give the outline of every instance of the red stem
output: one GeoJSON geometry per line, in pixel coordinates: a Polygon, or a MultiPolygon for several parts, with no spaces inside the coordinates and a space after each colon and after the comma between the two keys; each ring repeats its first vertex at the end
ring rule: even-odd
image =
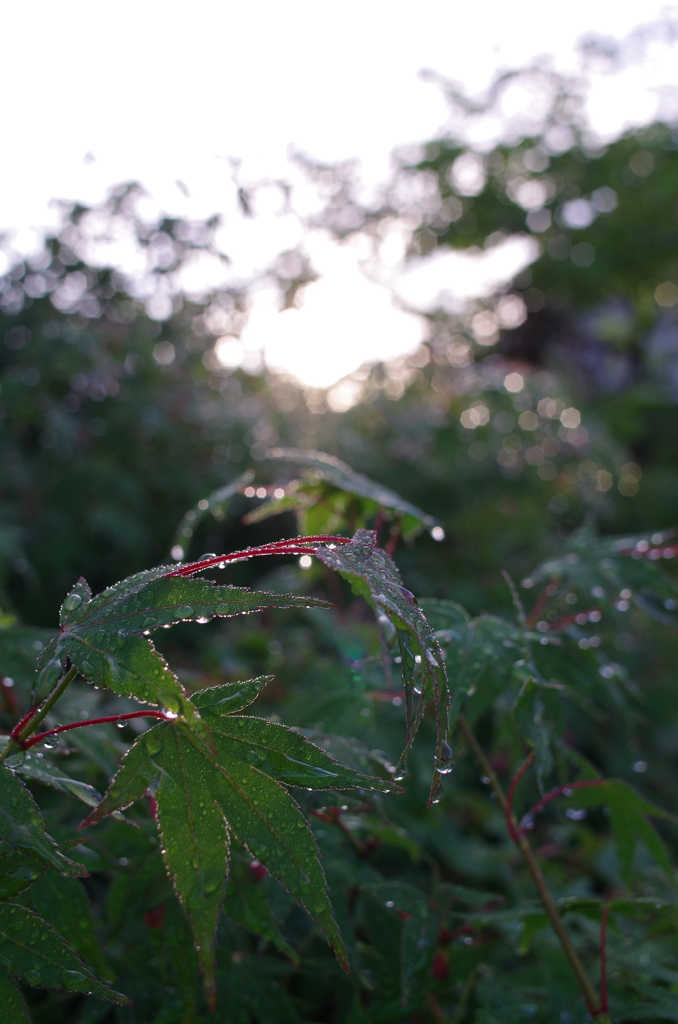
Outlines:
{"type": "Polygon", "coordinates": [[[605,905],[602,910],[601,926],[600,933],[600,959],[601,979],[600,983],[601,997],[601,1003],[598,1013],[609,1012],[609,1008],[607,994],[607,976],[606,953],[606,941],[607,927],[609,912],[609,906],[605,905]]]}
{"type": "Polygon", "coordinates": [[[212,566],[229,562],[245,560],[251,557],[267,555],[298,554],[313,554],[315,550],[309,545],[315,545],[319,543],[337,543],[341,544],[350,543],[350,538],[325,535],[319,535],[276,541],[257,547],[221,555],[185,566],[168,573],[167,577],[182,576],[187,576],[212,566]]]}
{"type": "Polygon", "coordinates": [[[388,540],[383,549],[393,558],[401,533],[400,520],[398,520],[391,529],[388,540]]]}
{"type": "Polygon", "coordinates": [[[38,711],[38,707],[37,705],[29,709],[29,710],[19,722],[15,725],[10,734],[10,740],[17,740],[20,733],[33,716],[38,711]]]}
{"type": "Polygon", "coordinates": [[[623,556],[639,557],[648,558],[652,558],[653,554],[659,552],[659,556],[670,558],[678,555],[678,545],[672,543],[670,544],[662,544],[649,547],[641,552],[637,547],[625,549],[618,553],[623,556]]]}
{"type": "Polygon", "coordinates": [[[549,632],[553,632],[571,624],[576,623],[578,617],[584,615],[588,617],[591,612],[599,612],[602,616],[602,610],[598,605],[593,607],[562,616],[554,621],[547,622],[549,632]]]}
{"type": "Polygon", "coordinates": [[[543,611],[547,605],[551,596],[549,591],[553,584],[557,582],[557,577],[550,580],[545,586],[541,592],[532,610],[526,618],[525,625],[529,628],[533,627],[539,619],[543,611]]]}
{"type": "Polygon", "coordinates": [[[23,749],[28,749],[41,741],[46,737],[82,727],[121,721],[144,717],[158,718],[164,720],[171,720],[171,716],[168,716],[165,712],[148,710],[103,717],[89,720],[85,720],[57,727],[38,734],[33,736],[22,743],[23,749]]]}
{"type": "Polygon", "coordinates": [[[606,779],[589,779],[569,783],[556,787],[544,795],[522,818],[520,831],[523,833],[527,830],[525,823],[534,817],[545,806],[552,800],[557,797],[572,790],[594,786],[605,785],[606,779]]]}
{"type": "Polygon", "coordinates": [[[535,752],[532,750],[528,756],[519,768],[511,781],[507,794],[505,816],[509,833],[514,842],[519,842],[520,835],[519,831],[515,828],[513,817],[513,800],[517,786],[526,771],[533,762],[535,757],[535,752]]]}

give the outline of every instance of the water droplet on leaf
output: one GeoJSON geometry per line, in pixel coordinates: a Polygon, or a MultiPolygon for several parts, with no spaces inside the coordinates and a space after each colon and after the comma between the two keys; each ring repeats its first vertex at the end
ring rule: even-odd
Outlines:
{"type": "Polygon", "coordinates": [[[62,982],[66,987],[71,988],[77,985],[81,985],[85,980],[85,976],[81,973],[77,971],[63,970],[61,973],[62,982]]]}

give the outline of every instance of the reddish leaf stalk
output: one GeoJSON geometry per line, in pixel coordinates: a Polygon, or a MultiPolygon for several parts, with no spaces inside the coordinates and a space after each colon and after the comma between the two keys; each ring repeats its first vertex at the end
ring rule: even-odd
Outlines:
{"type": "Polygon", "coordinates": [[[546,607],[552,595],[550,591],[557,579],[557,577],[550,580],[548,584],[543,588],[532,610],[526,618],[526,626],[531,629],[540,618],[542,613],[546,607]]]}
{"type": "Polygon", "coordinates": [[[548,632],[553,632],[573,624],[584,624],[584,622],[578,622],[581,616],[587,616],[585,621],[589,621],[589,615],[595,612],[602,616],[602,610],[598,605],[593,607],[562,616],[555,620],[551,621],[547,621],[548,632]]]}
{"type": "Polygon", "coordinates": [[[32,707],[14,727],[10,734],[10,739],[16,741],[21,732],[38,710],[38,705],[32,707]]]}
{"type": "Polygon", "coordinates": [[[567,795],[569,791],[581,788],[604,785],[606,781],[605,779],[587,779],[564,784],[554,788],[543,796],[523,817],[520,824],[520,832],[523,833],[527,830],[527,823],[552,800],[563,794],[567,795]]]}
{"type": "Polygon", "coordinates": [[[215,565],[219,566],[226,563],[246,560],[252,557],[270,555],[297,554],[315,554],[314,548],[319,544],[324,543],[344,544],[350,542],[350,538],[326,535],[317,535],[277,541],[266,544],[259,547],[251,548],[225,554],[184,566],[168,573],[167,577],[182,576],[188,576],[215,565]]]}
{"type": "Polygon", "coordinates": [[[342,819],[339,807],[335,806],[329,806],[322,809],[310,811],[312,815],[329,824],[336,824],[359,854],[363,856],[368,852],[368,848],[353,831],[349,828],[342,819]]]}
{"type": "Polygon", "coordinates": [[[140,711],[76,722],[54,728],[35,735],[21,743],[22,749],[29,749],[49,736],[59,734],[70,730],[88,726],[128,720],[143,717],[158,718],[162,720],[171,720],[173,716],[169,716],[165,712],[149,710],[150,711],[140,711]]]}
{"type": "Polygon", "coordinates": [[[505,816],[509,833],[513,842],[519,842],[520,832],[515,826],[515,820],[513,814],[513,801],[516,789],[520,781],[524,774],[533,762],[535,757],[535,753],[533,750],[521,765],[511,781],[507,794],[505,812],[505,816]]]}
{"type": "Polygon", "coordinates": [[[393,557],[401,535],[401,529],[400,520],[397,520],[391,529],[388,540],[384,548],[389,555],[393,557]]]}
{"type": "Polygon", "coordinates": [[[662,544],[645,548],[639,546],[622,550],[620,554],[627,557],[656,559],[661,558],[672,558],[678,555],[678,545],[673,544],[662,544]]]}

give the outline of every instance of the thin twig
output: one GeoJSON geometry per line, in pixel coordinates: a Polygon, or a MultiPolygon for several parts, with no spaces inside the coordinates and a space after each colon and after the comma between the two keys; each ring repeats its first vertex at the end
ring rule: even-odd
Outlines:
{"type": "Polygon", "coordinates": [[[450,1024],[461,1024],[469,998],[478,978],[479,973],[476,967],[470,974],[467,979],[463,989],[453,1017],[450,1024]]]}
{"type": "Polygon", "coordinates": [[[449,1020],[432,992],[428,991],[425,996],[428,1008],[435,1024],[449,1024],[449,1020]]]}
{"type": "Polygon", "coordinates": [[[602,909],[602,913],[600,935],[600,962],[601,978],[600,982],[601,994],[601,1002],[600,1009],[604,1012],[609,1012],[609,1007],[607,993],[607,978],[606,947],[607,927],[609,912],[609,905],[606,904],[602,909]]]}
{"type": "MultiPolygon", "coordinates": [[[[612,1024],[608,1011],[600,1006],[597,993],[565,928],[557,908],[548,890],[543,876],[526,836],[519,831],[518,824],[512,816],[513,835],[536,887],[543,905],[581,990],[588,1012],[600,1024],[612,1024]]],[[[510,812],[507,797],[484,751],[464,715],[460,714],[458,718],[459,727],[487,777],[501,807],[506,815],[510,812]]]]}
{"type": "Polygon", "coordinates": [[[515,826],[515,818],[513,812],[513,801],[517,787],[524,774],[533,762],[535,758],[535,752],[531,751],[519,768],[512,779],[508,791],[507,800],[505,812],[505,816],[509,833],[514,842],[518,842],[519,836],[521,830],[515,826]]]}

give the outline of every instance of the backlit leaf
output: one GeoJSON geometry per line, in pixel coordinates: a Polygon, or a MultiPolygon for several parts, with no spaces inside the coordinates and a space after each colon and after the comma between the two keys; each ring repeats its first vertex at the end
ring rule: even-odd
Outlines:
{"type": "Polygon", "coordinates": [[[356,472],[338,458],[322,452],[289,448],[276,448],[267,453],[267,458],[289,462],[307,467],[310,471],[304,480],[296,483],[291,493],[280,499],[260,507],[250,519],[260,519],[291,508],[307,508],[324,498],[326,488],[318,488],[318,482],[322,481],[346,495],[353,495],[365,499],[366,504],[365,515],[371,515],[381,509],[402,520],[402,531],[405,536],[414,536],[424,528],[440,528],[440,522],[407,501],[394,491],[356,472]]]}
{"type": "Polygon", "coordinates": [[[452,768],[452,753],[447,742],[449,723],[449,693],[444,657],[434,633],[411,593],[403,584],[397,568],[388,554],[376,546],[375,531],[359,530],[350,542],[336,547],[320,546],[316,553],[320,560],[349,580],[354,592],[365,598],[375,611],[378,620],[382,617],[395,627],[399,645],[406,698],[407,734],[406,754],[413,741],[427,705],[433,700],[437,724],[436,752],[430,798],[431,803],[441,783],[441,777],[452,768]]]}

